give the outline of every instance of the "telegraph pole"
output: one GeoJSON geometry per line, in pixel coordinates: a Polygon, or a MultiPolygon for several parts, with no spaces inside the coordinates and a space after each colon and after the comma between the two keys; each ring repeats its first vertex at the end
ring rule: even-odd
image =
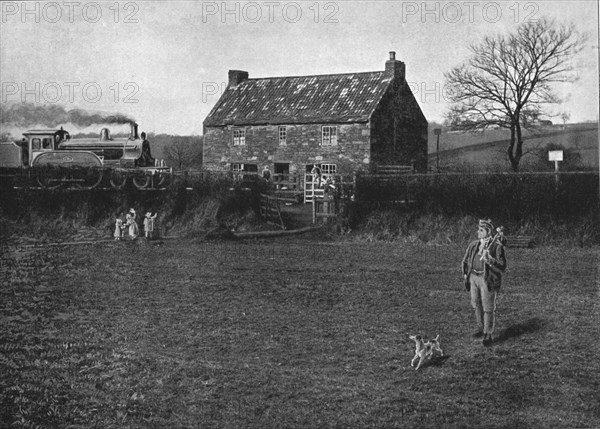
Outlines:
{"type": "Polygon", "coordinates": [[[436,156],[436,171],[439,172],[439,143],[441,131],[441,128],[438,128],[434,129],[434,135],[437,135],[436,156]]]}

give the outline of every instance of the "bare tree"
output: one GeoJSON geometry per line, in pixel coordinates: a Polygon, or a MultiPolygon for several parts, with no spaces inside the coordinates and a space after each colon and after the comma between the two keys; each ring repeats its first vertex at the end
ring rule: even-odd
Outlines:
{"type": "Polygon", "coordinates": [[[512,170],[517,171],[523,154],[522,128],[531,125],[547,105],[560,101],[551,86],[558,82],[575,82],[577,75],[571,60],[582,48],[587,36],[577,32],[573,25],[558,24],[553,20],[542,18],[536,21],[522,24],[511,34],[485,37],[481,43],[469,46],[473,56],[464,63],[454,68],[445,75],[450,90],[448,94],[451,104],[447,119],[455,129],[469,131],[482,130],[489,127],[501,127],[510,129],[510,141],[507,153],[512,170]]]}
{"type": "Polygon", "coordinates": [[[193,140],[182,138],[176,138],[173,142],[167,145],[163,149],[163,153],[168,165],[179,170],[202,164],[202,143],[197,138],[193,140]]]}

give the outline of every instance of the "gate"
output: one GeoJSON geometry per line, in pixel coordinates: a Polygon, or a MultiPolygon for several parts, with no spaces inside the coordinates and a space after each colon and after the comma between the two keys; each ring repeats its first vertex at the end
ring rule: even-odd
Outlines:
{"type": "MultiPolygon", "coordinates": [[[[324,198],[324,190],[321,186],[321,183],[318,182],[316,175],[309,173],[305,173],[304,186],[304,203],[312,203],[315,198],[324,198]]],[[[323,180],[322,176],[320,180],[323,180]]]]}
{"type": "Polygon", "coordinates": [[[280,198],[260,193],[260,214],[263,219],[268,223],[273,225],[278,226],[285,230],[286,228],[284,224],[283,220],[281,216],[280,203],[280,198]]]}

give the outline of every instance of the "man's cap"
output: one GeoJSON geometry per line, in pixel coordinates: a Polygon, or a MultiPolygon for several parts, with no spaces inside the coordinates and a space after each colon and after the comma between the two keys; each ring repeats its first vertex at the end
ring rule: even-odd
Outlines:
{"type": "Polygon", "coordinates": [[[494,230],[494,227],[491,220],[489,219],[480,219],[479,222],[478,226],[486,229],[491,232],[494,230]]]}

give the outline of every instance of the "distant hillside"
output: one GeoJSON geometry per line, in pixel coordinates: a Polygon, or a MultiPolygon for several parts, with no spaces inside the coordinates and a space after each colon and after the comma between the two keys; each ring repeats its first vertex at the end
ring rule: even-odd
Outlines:
{"type": "MultiPolygon", "coordinates": [[[[439,156],[440,168],[459,166],[478,169],[483,168],[504,169],[509,166],[506,151],[509,143],[510,131],[503,129],[488,130],[484,132],[470,133],[455,132],[442,129],[440,137],[440,151],[439,156]]],[[[593,168],[598,168],[599,163],[598,148],[598,124],[586,123],[582,124],[574,124],[547,126],[533,132],[524,130],[524,155],[521,166],[525,167],[538,160],[533,154],[527,152],[538,152],[549,144],[561,145],[566,149],[572,149],[580,154],[582,166],[593,168]]],[[[429,165],[435,167],[436,161],[436,137],[431,129],[429,133],[428,147],[429,151],[429,165]]]]}

